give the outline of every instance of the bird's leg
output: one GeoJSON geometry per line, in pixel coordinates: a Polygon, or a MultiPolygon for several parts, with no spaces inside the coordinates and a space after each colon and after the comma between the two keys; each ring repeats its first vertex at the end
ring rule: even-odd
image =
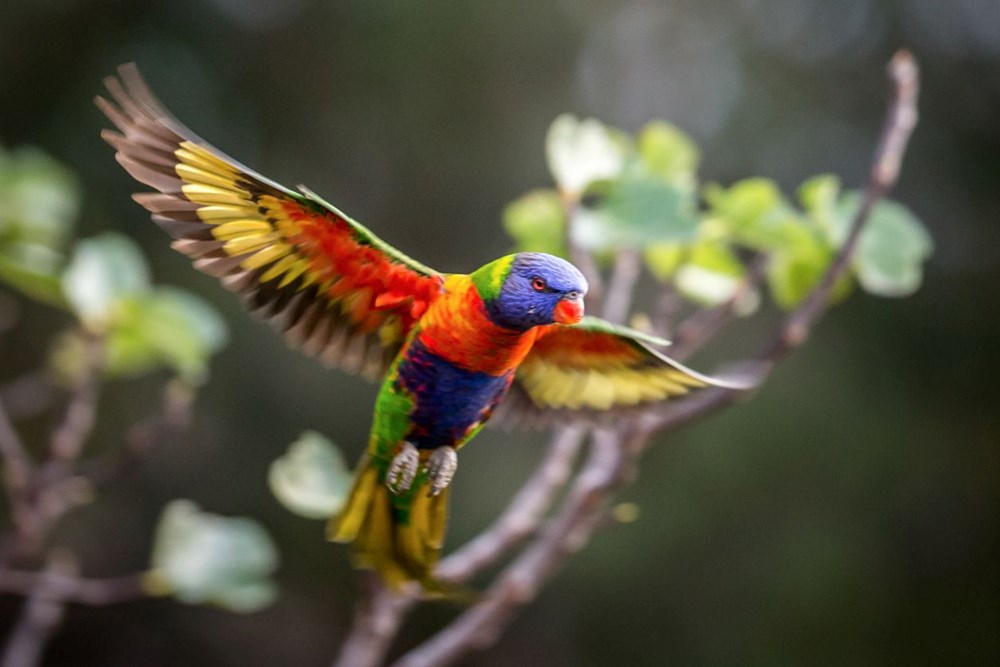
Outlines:
{"type": "Polygon", "coordinates": [[[404,441],[400,447],[399,451],[392,460],[387,470],[385,484],[392,494],[398,495],[410,489],[416,476],[419,463],[419,451],[412,443],[404,441]]]}
{"type": "Polygon", "coordinates": [[[455,448],[448,446],[442,446],[435,449],[427,460],[426,467],[430,483],[429,496],[436,496],[449,486],[457,469],[457,454],[455,448]]]}

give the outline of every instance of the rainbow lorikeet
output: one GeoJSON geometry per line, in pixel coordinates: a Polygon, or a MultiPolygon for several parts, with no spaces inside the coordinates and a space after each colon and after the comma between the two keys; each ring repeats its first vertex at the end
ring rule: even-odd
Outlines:
{"type": "Polygon", "coordinates": [[[506,418],[532,422],[633,410],[719,382],[688,369],[653,349],[666,341],[583,314],[587,282],[571,263],[545,253],[520,253],[500,258],[468,274],[442,274],[404,255],[308,189],[290,190],[239,164],[198,137],[170,115],[148,89],[133,64],[104,80],[112,101],[97,96],[97,104],[119,131],[105,130],[101,136],[116,149],[116,159],[134,178],[158,191],[133,196],[174,240],[171,247],[193,258],[195,268],[221,279],[226,288],[244,295],[248,308],[272,322],[290,342],[329,365],[381,381],[368,447],[359,464],[352,492],[341,514],[330,521],[329,537],[352,545],[356,566],[376,569],[390,585],[416,580],[429,590],[441,589],[431,576],[443,545],[448,509],[449,484],[457,466],[456,452],[480,430],[506,396],[506,418]]]}

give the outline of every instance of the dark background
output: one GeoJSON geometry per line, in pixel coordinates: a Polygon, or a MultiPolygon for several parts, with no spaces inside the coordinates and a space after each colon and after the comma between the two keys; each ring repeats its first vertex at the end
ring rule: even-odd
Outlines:
{"type": "MultiPolygon", "coordinates": [[[[703,145],[703,180],[727,183],[751,175],[773,176],[789,191],[811,174],[834,171],[852,188],[862,184],[886,103],[884,64],[896,47],[911,46],[923,66],[922,116],[895,197],[914,209],[937,243],[920,292],[911,299],[887,300],[858,294],[830,314],[807,346],[786,363],[752,401],[665,439],[647,455],[639,482],[623,496],[643,509],[639,522],[605,531],[564,570],[494,650],[468,661],[477,665],[997,664],[1000,657],[998,350],[997,286],[1000,274],[1000,5],[994,0],[780,0],[629,2],[510,0],[504,2],[259,0],[143,1],[4,0],[0,17],[0,142],[40,146],[77,171],[87,192],[81,234],[116,228],[136,239],[150,256],[156,279],[193,289],[218,306],[232,326],[233,342],[216,360],[189,436],[150,456],[133,476],[64,522],[58,538],[79,551],[86,575],[111,575],[145,567],[155,517],[171,497],[191,498],[212,512],[252,515],[267,525],[283,553],[280,602],[251,617],[155,600],[96,610],[73,608],[46,656],[50,665],[324,665],[330,661],[349,621],[356,584],[343,549],[323,541],[321,524],[288,515],[266,490],[267,466],[303,428],[316,428],[335,438],[353,459],[365,440],[374,388],[290,352],[269,329],[242,314],[236,300],[187,265],[128,195],[136,188],[97,136],[103,120],[91,102],[103,76],[124,61],[136,61],[169,107],[205,138],[281,183],[307,183],[408,253],[441,270],[467,271],[508,250],[498,223],[504,203],[549,181],[542,148],[547,125],[562,111],[593,115],[633,132],[655,116],[676,122],[703,145]]],[[[453,546],[483,528],[533,466],[545,439],[485,432],[465,454],[454,497],[453,546]]],[[[0,377],[12,377],[42,362],[47,338],[69,319],[42,306],[27,306],[22,327],[0,348],[0,377]]],[[[153,379],[108,387],[93,448],[110,446],[157,398],[153,379]]],[[[433,605],[417,612],[400,644],[412,645],[455,613],[433,605]]],[[[711,359],[733,357],[755,347],[763,328],[750,325],[731,335],[710,353],[711,359]]],[[[0,598],[0,628],[13,622],[20,600],[0,598]]]]}

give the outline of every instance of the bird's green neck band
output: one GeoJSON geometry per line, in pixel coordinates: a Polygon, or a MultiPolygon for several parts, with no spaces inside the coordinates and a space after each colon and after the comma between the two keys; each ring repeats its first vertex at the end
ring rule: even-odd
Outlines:
{"type": "Polygon", "coordinates": [[[472,282],[483,301],[489,303],[497,299],[511,269],[515,255],[507,255],[485,265],[470,274],[472,282]]]}

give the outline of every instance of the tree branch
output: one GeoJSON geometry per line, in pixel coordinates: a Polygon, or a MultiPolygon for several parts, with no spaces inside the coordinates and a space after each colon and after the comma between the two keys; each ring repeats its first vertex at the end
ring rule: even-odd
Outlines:
{"type": "Polygon", "coordinates": [[[82,374],[70,397],[63,419],[52,435],[50,446],[50,457],[53,463],[64,464],[76,460],[93,428],[99,389],[99,375],[103,366],[104,344],[101,338],[92,334],[85,334],[84,363],[82,374]]]}
{"type": "Polygon", "coordinates": [[[465,583],[477,573],[494,564],[537,530],[559,491],[567,481],[586,432],[579,426],[569,426],[560,429],[553,435],[547,455],[535,472],[518,492],[500,517],[486,530],[441,562],[437,570],[438,577],[458,583],[465,583]]]}
{"type": "Polygon", "coordinates": [[[18,515],[23,509],[27,501],[26,497],[28,485],[33,472],[34,467],[25,447],[9,418],[3,403],[0,403],[0,454],[4,461],[4,470],[3,481],[12,509],[14,522],[18,523],[18,515]]]}
{"type": "Polygon", "coordinates": [[[71,575],[75,569],[75,564],[72,559],[64,555],[55,554],[49,560],[46,571],[47,575],[53,579],[44,578],[32,589],[19,618],[8,638],[0,663],[0,667],[33,667],[39,663],[44,647],[52,633],[61,621],[65,610],[64,604],[52,595],[55,586],[55,577],[71,575]]]}
{"type": "Polygon", "coordinates": [[[631,310],[634,288],[640,274],[640,266],[638,252],[634,249],[628,248],[621,250],[617,253],[605,296],[602,315],[607,320],[616,323],[623,323],[631,310]]]}
{"type": "MultiPolygon", "coordinates": [[[[558,515],[548,523],[540,536],[502,572],[481,600],[436,635],[402,657],[395,667],[436,667],[450,664],[474,649],[481,649],[494,643],[518,610],[534,598],[540,588],[568,556],[587,542],[614,491],[630,479],[629,471],[636,458],[648,447],[653,435],[714,411],[736,400],[741,391],[722,388],[711,388],[670,406],[664,412],[641,419],[635,430],[626,436],[622,431],[595,431],[589,458],[558,515]]],[[[752,374],[753,379],[763,380],[778,359],[803,342],[812,326],[825,309],[834,284],[847,269],[851,256],[874,203],[891,188],[916,119],[917,69],[912,57],[901,51],[892,60],[890,72],[894,85],[894,97],[873,162],[873,167],[864,200],[852,225],[850,234],[821,280],[809,296],[786,320],[779,330],[773,343],[764,349],[752,374]]]]}
{"type": "Polygon", "coordinates": [[[541,536],[505,569],[484,595],[482,600],[429,640],[403,656],[393,667],[437,667],[450,664],[470,651],[487,647],[494,643],[518,609],[533,600],[540,588],[569,555],[585,545],[598,523],[613,489],[625,469],[625,453],[618,432],[603,430],[594,433],[589,457],[559,514],[548,522],[541,536]]]}
{"type": "Polygon", "coordinates": [[[365,574],[365,589],[358,602],[351,631],[343,644],[333,667],[375,667],[381,663],[399,629],[406,611],[418,601],[418,595],[414,592],[408,591],[396,593],[387,588],[375,573],[370,572],[365,574]]]}
{"type": "Polygon", "coordinates": [[[671,357],[683,361],[713,338],[734,316],[738,304],[751,290],[755,289],[765,275],[769,258],[765,255],[757,255],[750,264],[743,278],[730,297],[724,302],[714,307],[700,309],[681,322],[677,327],[677,332],[669,351],[671,357]]]}
{"type": "MultiPolygon", "coordinates": [[[[559,430],[552,438],[547,454],[534,473],[521,488],[498,519],[487,529],[441,562],[436,573],[440,579],[463,584],[482,570],[497,562],[536,531],[560,490],[568,479],[585,434],[583,427],[571,426],[559,430]]],[[[335,663],[334,667],[369,667],[379,664],[384,657],[406,613],[419,599],[417,592],[394,593],[383,585],[376,575],[369,575],[355,614],[354,622],[335,663]]]]}
{"type": "Polygon", "coordinates": [[[134,600],[148,595],[144,587],[145,572],[138,573],[103,579],[91,579],[81,578],[58,571],[33,572],[5,569],[0,569],[0,593],[35,596],[66,603],[75,603],[90,606],[104,606],[134,600]]]}

